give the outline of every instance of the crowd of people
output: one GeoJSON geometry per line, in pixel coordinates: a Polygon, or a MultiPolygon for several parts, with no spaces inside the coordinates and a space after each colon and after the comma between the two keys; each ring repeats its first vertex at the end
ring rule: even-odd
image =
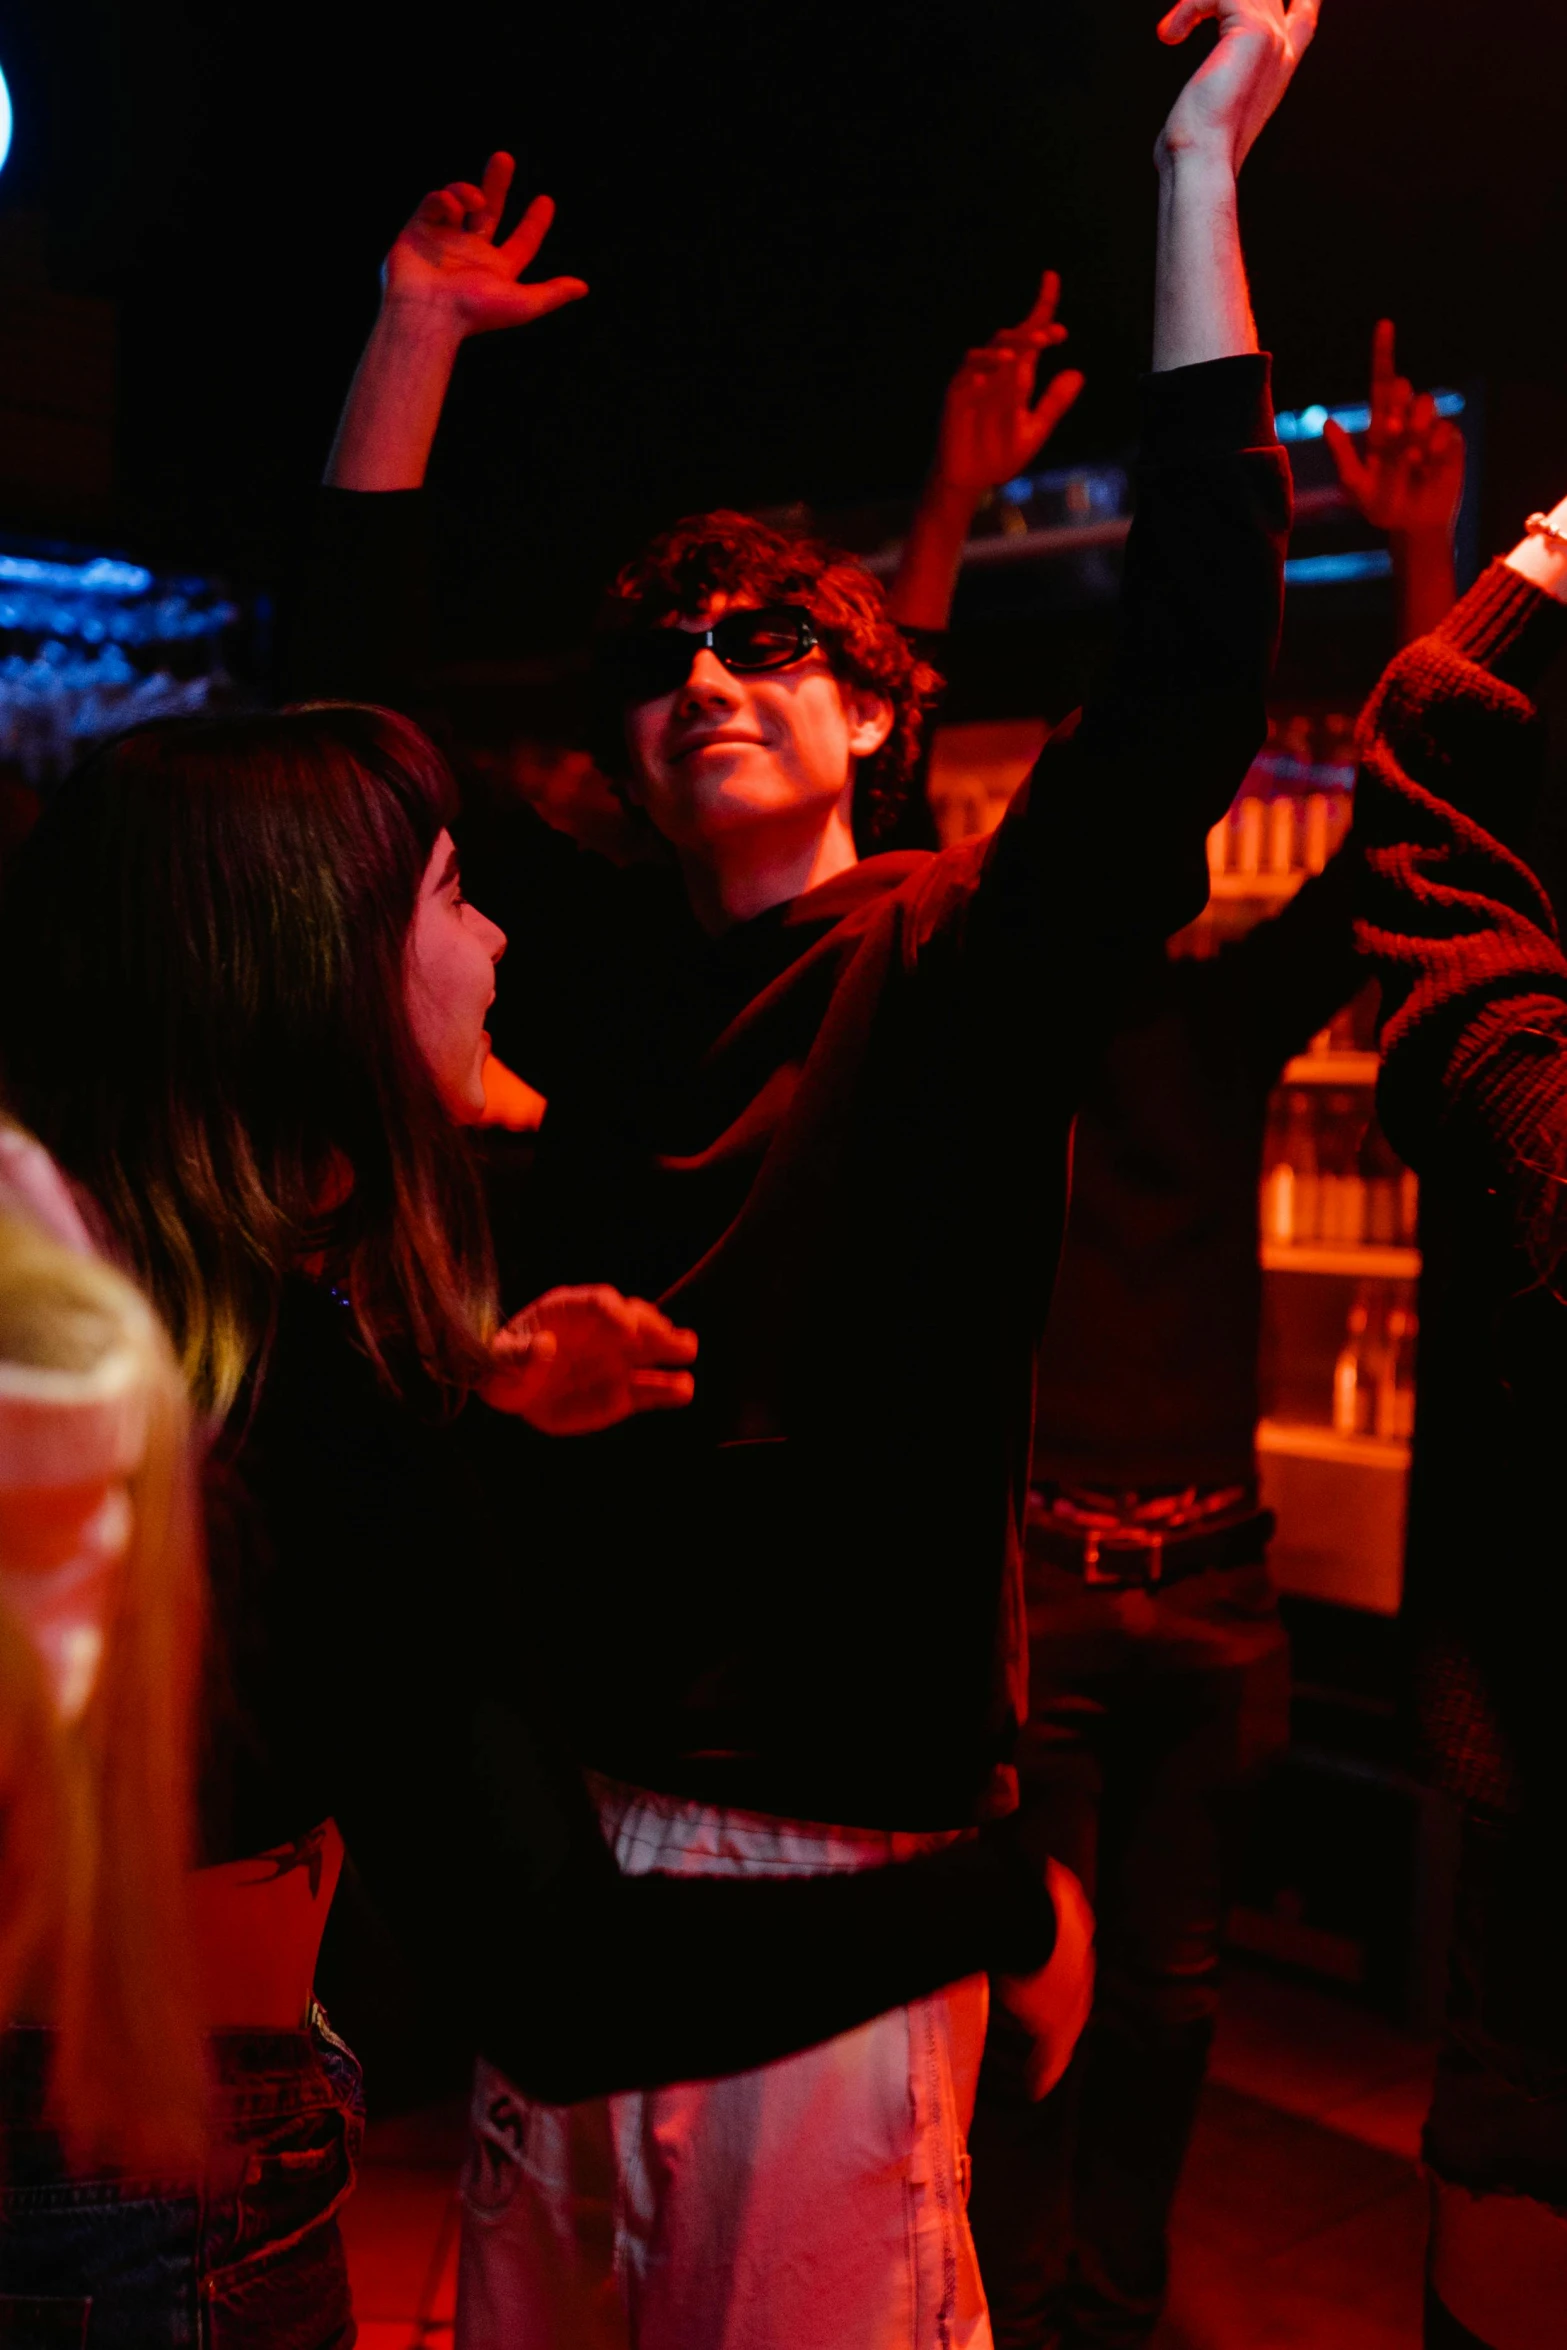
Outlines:
{"type": "Polygon", "coordinates": [[[1286,1741],[1289,1676],[1257,1483],[1257,1192],[1267,1100],[1284,1064],[1371,976],[1380,980],[1386,1128],[1441,1208],[1484,1413],[1411,1611],[1427,1745],[1466,1814],[1449,2027],[1430,2122],[1429,2344],[1536,2350],[1567,2341],[1567,1907],[1552,1443],[1566,1402],[1567,960],[1529,851],[1545,764],[1531,693],[1567,631],[1567,499],[1459,599],[1452,552],[1465,449],[1376,332],[1369,434],[1330,436],[1345,498],[1393,543],[1403,645],[1367,708],[1353,830],[1281,914],[1203,962],[1169,950],[1208,896],[1206,845],[1262,745],[1292,503],[1238,237],[1236,176],[1312,40],[1317,0],[1177,0],[1160,37],[1219,29],[1160,132],[1156,314],[1113,662],[987,837],[936,851],[921,796],[958,566],[979,499],[1030,466],[1083,383],[1040,363],[1061,341],[1058,285],[962,364],[948,392],[933,469],[889,592],[833,547],[728,509],[676,521],[611,583],[595,633],[583,811],[473,800],[410,712],[429,664],[424,471],[461,344],[585,296],[580,280],[525,280],[550,224],[542,197],[503,235],[510,159],[429,195],[397,240],[319,496],[282,708],[138,726],[55,786],[0,895],[0,2344],[346,2350],[356,2333],[337,2213],[353,2188],[364,2117],[362,2070],[315,1995],[322,1936],[346,1866],[474,2077],[456,2325],[459,2350],[1106,2350],[1150,2341],[1165,2297],[1169,2217],[1213,2034],[1226,1871],[1239,1798],[1286,1741]],[[501,1201],[473,1138],[508,1089],[546,1107],[520,1198],[501,1201]]]}

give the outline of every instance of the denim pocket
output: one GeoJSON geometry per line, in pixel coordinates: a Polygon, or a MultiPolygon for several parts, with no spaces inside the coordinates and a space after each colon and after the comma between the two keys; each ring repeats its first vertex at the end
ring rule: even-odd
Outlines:
{"type": "Polygon", "coordinates": [[[513,2201],[523,2178],[523,2155],[533,2111],[504,2077],[481,2059],[476,2067],[473,2098],[470,2115],[471,2131],[461,2182],[461,2196],[469,2215],[480,2220],[496,2220],[513,2201]]]}
{"type": "Polygon", "coordinates": [[[0,2350],[85,2350],[91,2298],[0,2295],[0,2350]]]}
{"type": "Polygon", "coordinates": [[[351,2120],[337,2105],[329,2105],[250,2127],[244,2151],[244,2165],[236,2196],[232,2232],[222,2254],[224,2267],[286,2249],[333,2214],[352,2189],[356,2175],[356,2131],[351,2120]]]}

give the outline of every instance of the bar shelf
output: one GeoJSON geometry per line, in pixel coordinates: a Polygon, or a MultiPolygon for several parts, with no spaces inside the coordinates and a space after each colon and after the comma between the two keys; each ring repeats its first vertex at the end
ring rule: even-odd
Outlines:
{"type": "Polygon", "coordinates": [[[1287,1086],[1315,1085],[1370,1089],[1376,1085],[1380,1064],[1379,1055],[1368,1051],[1331,1051],[1298,1055],[1286,1064],[1280,1083],[1287,1086]]]}
{"type": "Polygon", "coordinates": [[[1421,1261],[1419,1249],[1402,1245],[1313,1243],[1281,1243],[1264,1241],[1260,1247],[1260,1261],[1264,1272],[1340,1275],[1367,1280],[1413,1280],[1419,1278],[1421,1261]]]}
{"type": "Polygon", "coordinates": [[[1362,1435],[1346,1436],[1329,1427],[1311,1423],[1292,1423],[1264,1417],[1257,1425],[1257,1447],[1260,1455],[1331,1463],[1335,1465],[1406,1472],[1411,1458],[1408,1442],[1362,1435]]]}

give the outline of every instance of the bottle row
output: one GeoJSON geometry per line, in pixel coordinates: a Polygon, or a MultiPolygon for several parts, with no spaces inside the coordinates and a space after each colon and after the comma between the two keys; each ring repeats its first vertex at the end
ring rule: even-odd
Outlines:
{"type": "Polygon", "coordinates": [[[1260,1200],[1260,1224],[1263,1241],[1277,1245],[1397,1246],[1415,1244],[1418,1222],[1418,1181],[1396,1156],[1370,1112],[1369,1095],[1299,1086],[1272,1097],[1265,1140],[1260,1200]]]}
{"type": "Polygon", "coordinates": [[[1374,1284],[1362,1284],[1349,1308],[1343,1342],[1334,1363],[1331,1416],[1333,1430],[1340,1436],[1407,1442],[1413,1434],[1416,1396],[1415,1369],[1418,1323],[1415,1311],[1396,1291],[1390,1295],[1374,1284]]]}
{"type": "Polygon", "coordinates": [[[1270,717],[1268,737],[1229,813],[1208,834],[1210,874],[1281,880],[1320,872],[1347,831],[1351,816],[1354,775],[1354,717],[1346,712],[1284,712],[1270,717]]]}

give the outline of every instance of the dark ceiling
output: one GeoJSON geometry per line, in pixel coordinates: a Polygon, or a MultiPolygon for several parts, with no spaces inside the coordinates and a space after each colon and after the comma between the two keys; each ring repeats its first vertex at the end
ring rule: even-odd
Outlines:
{"type": "MultiPolygon", "coordinates": [[[[0,7],[0,52],[15,94],[19,135],[0,201],[47,211],[56,282],[122,303],[121,479],[129,512],[185,551],[262,577],[275,570],[373,306],[377,258],[422,189],[508,144],[561,208],[548,259],[590,280],[590,302],[466,358],[438,471],[471,524],[492,641],[569,630],[605,567],[651,522],[702,503],[837,502],[909,488],[919,476],[944,376],[963,347],[1027,304],[1040,265],[1056,263],[1089,389],[1060,444],[1068,455],[1111,453],[1129,430],[1131,380],[1146,351],[1154,187],[1148,149],[1184,63],[1155,44],[1156,0],[627,0],[390,9],[274,0],[38,0],[0,7]]],[[[1553,128],[1567,54],[1562,0],[1324,0],[1323,27],[1294,93],[1247,168],[1244,208],[1259,319],[1285,402],[1356,395],[1370,321],[1384,307],[1400,318],[1406,363],[1424,378],[1567,382],[1567,144],[1553,128]]]]}

